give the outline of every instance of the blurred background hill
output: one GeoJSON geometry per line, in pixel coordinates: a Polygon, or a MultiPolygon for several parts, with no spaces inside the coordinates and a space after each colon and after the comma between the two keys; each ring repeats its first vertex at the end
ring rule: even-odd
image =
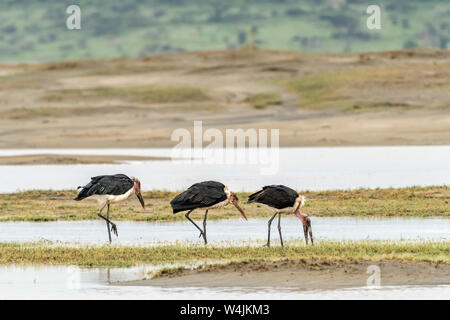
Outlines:
{"type": "Polygon", "coordinates": [[[382,30],[367,30],[365,22],[367,18],[366,9],[370,3],[362,0],[261,0],[257,1],[233,0],[126,0],[86,0],[82,1],[32,0],[1,0],[0,5],[0,63],[45,62],[54,61],[122,57],[140,57],[166,52],[233,49],[251,46],[264,49],[297,50],[308,52],[342,53],[422,48],[447,48],[450,34],[450,3],[446,0],[386,0],[376,2],[382,7],[382,30]],[[66,7],[71,4],[80,5],[82,14],[82,29],[74,31],[66,30],[66,7]]]}

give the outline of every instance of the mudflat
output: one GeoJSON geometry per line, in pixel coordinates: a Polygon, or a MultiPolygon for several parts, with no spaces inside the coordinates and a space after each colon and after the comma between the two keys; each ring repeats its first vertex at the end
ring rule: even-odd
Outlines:
{"type": "Polygon", "coordinates": [[[450,284],[450,264],[423,262],[385,261],[355,261],[345,260],[341,261],[313,260],[286,260],[284,261],[258,261],[230,263],[225,265],[217,265],[207,266],[192,270],[188,269],[177,269],[172,271],[168,270],[151,279],[121,283],[121,285],[140,286],[187,287],[266,287],[289,288],[304,290],[333,289],[366,286],[367,280],[374,272],[368,272],[368,266],[378,266],[380,271],[380,281],[381,286],[398,285],[437,285],[450,284]]]}

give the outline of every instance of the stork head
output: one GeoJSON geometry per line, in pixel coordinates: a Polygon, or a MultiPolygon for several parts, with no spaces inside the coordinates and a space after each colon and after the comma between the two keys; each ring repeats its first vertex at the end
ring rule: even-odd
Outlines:
{"type": "Polygon", "coordinates": [[[246,215],[243,209],[242,209],[240,201],[236,194],[232,192],[230,192],[228,198],[230,203],[232,203],[239,211],[242,215],[245,220],[248,220],[246,215]]]}
{"type": "Polygon", "coordinates": [[[131,177],[131,179],[134,183],[134,191],[142,206],[145,210],[145,205],[141,192],[141,184],[140,180],[134,177],[131,177]]]}

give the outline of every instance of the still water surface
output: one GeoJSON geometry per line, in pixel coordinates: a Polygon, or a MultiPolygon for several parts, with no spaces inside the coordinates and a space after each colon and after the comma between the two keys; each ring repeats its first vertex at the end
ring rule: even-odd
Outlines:
{"type": "MultiPolygon", "coordinates": [[[[274,158],[261,158],[261,163],[251,163],[250,156],[243,161],[232,164],[181,160],[130,162],[124,164],[94,165],[41,165],[19,166],[0,166],[0,192],[15,192],[19,190],[38,189],[73,189],[77,186],[86,184],[90,177],[95,175],[121,173],[141,178],[143,190],[161,189],[181,190],[201,180],[217,180],[223,182],[235,191],[252,191],[269,184],[284,184],[300,190],[308,189],[315,190],[345,189],[362,187],[366,188],[441,185],[450,184],[450,146],[394,146],[392,147],[332,147],[282,148],[271,154],[274,158]],[[263,174],[264,169],[270,167],[276,170],[267,175],[263,174]]],[[[29,150],[0,150],[0,156],[35,154],[76,154],[99,155],[125,155],[171,157],[172,149],[31,149],[29,150]]]]}
{"type": "MultiPolygon", "coordinates": [[[[450,241],[450,219],[440,218],[387,218],[311,217],[314,236],[315,240],[399,240],[418,241],[422,240],[445,241],[450,241]]],[[[101,244],[107,241],[106,225],[102,220],[95,221],[23,222],[0,222],[0,242],[31,242],[45,240],[57,242],[85,244],[101,244]]],[[[140,245],[151,245],[181,241],[201,244],[203,240],[198,238],[198,232],[188,220],[180,222],[161,223],[155,222],[135,222],[121,221],[117,222],[119,238],[113,237],[113,242],[117,244],[140,245]]],[[[209,243],[220,245],[260,244],[267,239],[267,219],[258,218],[247,221],[240,219],[209,221],[207,225],[208,239],[209,243]]],[[[282,217],[282,224],[283,239],[288,240],[303,239],[303,230],[300,220],[294,217],[282,217]]],[[[273,243],[278,245],[278,230],[273,223],[271,236],[273,243]]]]}
{"type": "Polygon", "coordinates": [[[124,269],[120,268],[113,269],[103,268],[97,268],[87,269],[75,267],[49,266],[42,267],[36,266],[19,267],[15,266],[0,267],[0,299],[140,299],[182,299],[186,300],[209,299],[356,299],[447,299],[450,295],[450,285],[432,286],[381,286],[380,288],[362,287],[334,290],[312,290],[306,291],[293,288],[245,288],[206,288],[198,287],[176,288],[133,286],[121,286],[116,284],[121,281],[140,280],[155,267],[145,266],[124,269]]]}

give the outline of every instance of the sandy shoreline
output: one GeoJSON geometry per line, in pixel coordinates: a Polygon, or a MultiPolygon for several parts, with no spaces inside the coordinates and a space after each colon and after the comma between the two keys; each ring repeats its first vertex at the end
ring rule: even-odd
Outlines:
{"type": "MultiPolygon", "coordinates": [[[[203,120],[203,131],[210,129],[220,130],[225,137],[225,129],[243,130],[260,129],[273,130],[279,130],[279,146],[284,147],[366,146],[430,145],[450,145],[450,112],[445,109],[399,111],[395,110],[361,113],[345,113],[337,115],[318,111],[297,109],[291,119],[278,120],[272,114],[258,115],[256,111],[238,111],[243,117],[224,115],[207,116],[190,111],[188,118],[184,113],[175,113],[152,127],[146,122],[133,123],[134,119],[127,122],[133,125],[125,132],[120,134],[104,129],[101,134],[96,132],[67,134],[59,132],[60,127],[73,131],[73,118],[54,120],[56,128],[52,127],[52,122],[43,129],[41,122],[35,119],[23,120],[23,126],[28,129],[18,130],[14,129],[17,124],[9,119],[0,119],[0,149],[90,148],[170,148],[178,144],[170,139],[175,130],[181,128],[189,131],[193,137],[194,120],[203,120]],[[45,134],[37,133],[43,130],[45,134]],[[51,135],[52,139],[47,138],[51,135]]],[[[106,127],[114,127],[115,115],[107,114],[101,118],[106,127]]],[[[82,118],[85,127],[91,125],[92,119],[82,118]]]]}
{"type": "Polygon", "coordinates": [[[113,164],[122,163],[128,161],[145,161],[166,160],[170,160],[170,158],[164,157],[155,157],[124,155],[74,155],[52,154],[35,154],[31,155],[3,156],[0,157],[0,165],[60,165],[83,164],[113,164]]]}
{"type": "Polygon", "coordinates": [[[253,288],[264,287],[290,288],[300,290],[338,289],[342,288],[367,286],[367,280],[371,273],[367,273],[368,266],[373,265],[380,267],[381,286],[398,285],[437,285],[450,284],[450,265],[424,262],[376,261],[345,261],[305,260],[303,261],[278,261],[274,262],[266,261],[243,262],[203,267],[195,270],[188,270],[184,269],[164,272],[153,279],[125,282],[118,284],[129,286],[193,287],[249,287],[253,288]]]}

